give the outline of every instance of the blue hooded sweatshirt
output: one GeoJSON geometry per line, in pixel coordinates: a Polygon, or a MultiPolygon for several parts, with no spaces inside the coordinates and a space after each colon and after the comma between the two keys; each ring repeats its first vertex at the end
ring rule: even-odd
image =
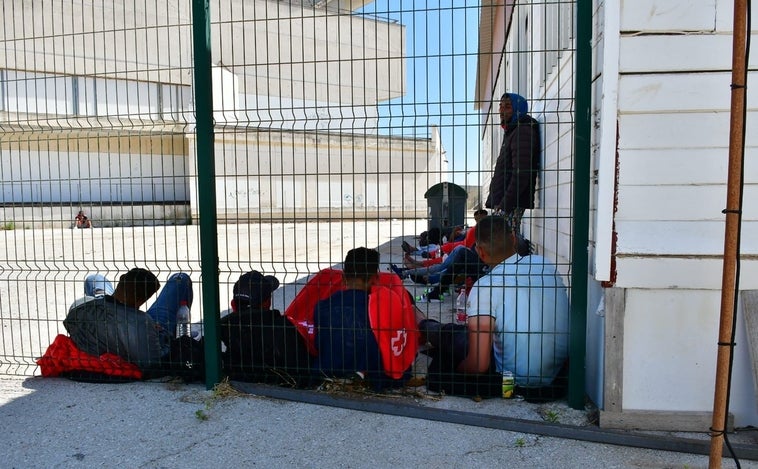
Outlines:
{"type": "Polygon", "coordinates": [[[528,113],[528,105],[527,100],[523,97],[515,93],[504,93],[500,100],[503,101],[507,97],[510,99],[513,110],[513,114],[511,118],[508,122],[501,122],[501,127],[506,128],[510,125],[515,124],[520,118],[528,113]]]}

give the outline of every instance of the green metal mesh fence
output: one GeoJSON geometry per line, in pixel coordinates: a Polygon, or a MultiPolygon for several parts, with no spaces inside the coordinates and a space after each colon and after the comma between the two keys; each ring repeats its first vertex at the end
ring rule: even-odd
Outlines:
{"type": "MultiPolygon", "coordinates": [[[[515,206],[511,194],[489,204],[488,210],[501,209],[532,244],[535,262],[528,274],[554,267],[563,283],[570,287],[574,172],[574,2],[465,2],[233,1],[210,2],[208,36],[188,1],[5,2],[0,23],[0,237],[0,373],[27,375],[40,374],[37,362],[58,334],[67,334],[63,323],[88,274],[100,273],[116,285],[120,276],[136,266],[151,270],[164,288],[143,305],[158,328],[158,359],[176,331],[173,313],[160,310],[180,297],[170,297],[170,275],[182,271],[192,280],[192,334],[226,338],[251,353],[215,371],[221,376],[235,370],[251,379],[292,384],[291,376],[308,375],[307,386],[320,386],[323,376],[354,379],[354,372],[423,385],[431,355],[451,363],[461,357],[442,357],[417,337],[416,310],[443,323],[454,322],[457,292],[488,272],[478,250],[467,251],[476,259],[455,264],[440,251],[425,249],[419,235],[440,233],[428,245],[465,239],[465,227],[475,226],[473,212],[486,204],[504,138],[528,128],[540,134],[535,148],[514,137],[516,191],[529,191],[515,206]],[[360,246],[377,250],[383,285],[401,280],[401,293],[387,298],[356,296],[328,304],[333,309],[363,308],[360,331],[342,315],[321,332],[310,323],[314,302],[344,284],[338,278],[309,290],[307,282],[324,269],[342,269],[347,252],[360,246]],[[269,339],[279,327],[298,326],[298,336],[275,338],[271,350],[293,339],[306,346],[342,344],[332,355],[365,361],[325,370],[312,352],[284,374],[279,363],[239,370],[264,345],[248,332],[258,326],[269,339]],[[248,304],[232,290],[242,274],[254,270],[277,278],[279,285],[272,293],[272,307],[292,319],[250,324],[234,314],[219,323],[219,317],[248,304]],[[502,127],[499,102],[506,91],[524,97],[528,112],[511,96],[517,119],[502,127]],[[423,352],[388,372],[393,353],[405,347],[423,352]],[[394,274],[391,267],[435,267],[444,256],[444,270],[394,274]],[[209,68],[197,63],[198,45],[209,44],[209,68]],[[403,306],[405,288],[416,307],[403,306]],[[528,113],[535,123],[516,123],[528,113]],[[400,313],[400,322],[382,322],[400,313]]],[[[506,366],[515,368],[517,388],[533,383],[519,363],[530,353],[546,355],[555,366],[527,365],[552,378],[565,362],[568,333],[561,306],[544,306],[544,328],[518,337],[495,327],[492,369],[499,376],[506,366]],[[521,341],[517,353],[507,364],[501,355],[521,341]]],[[[123,356],[131,339],[144,349],[149,342],[133,332],[110,351],[123,356]]],[[[535,298],[545,299],[561,289],[544,285],[535,298]]],[[[101,335],[106,328],[92,319],[90,329],[101,335]]],[[[405,390],[427,393],[423,386],[405,390]]],[[[478,288],[480,298],[491,290],[478,288]]]]}

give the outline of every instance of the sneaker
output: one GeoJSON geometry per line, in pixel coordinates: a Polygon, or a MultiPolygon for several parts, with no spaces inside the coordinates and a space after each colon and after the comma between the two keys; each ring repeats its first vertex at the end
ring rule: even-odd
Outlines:
{"type": "Polygon", "coordinates": [[[405,241],[403,241],[402,244],[402,248],[405,253],[410,254],[413,252],[414,252],[414,248],[408,243],[405,241]]]}
{"type": "Polygon", "coordinates": [[[424,295],[427,302],[435,302],[439,301],[440,302],[444,301],[447,293],[447,288],[443,291],[438,285],[430,290],[424,295]]]}
{"type": "Polygon", "coordinates": [[[390,268],[392,272],[393,272],[397,275],[402,279],[406,277],[405,273],[405,269],[399,267],[395,264],[390,264],[390,268]]]}

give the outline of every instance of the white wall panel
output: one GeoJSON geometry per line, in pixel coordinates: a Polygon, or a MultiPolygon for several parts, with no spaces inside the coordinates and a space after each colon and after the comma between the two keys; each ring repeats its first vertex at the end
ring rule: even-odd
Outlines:
{"type": "MultiPolygon", "coordinates": [[[[643,290],[631,289],[626,292],[624,335],[634,340],[624,340],[623,410],[698,411],[712,411],[720,311],[720,292],[696,290],[643,290]]],[[[758,421],[758,410],[752,378],[750,358],[746,347],[739,345],[747,343],[742,313],[738,312],[736,327],[736,342],[730,411],[735,414],[735,426],[757,425],[758,421]]]]}
{"type": "Polygon", "coordinates": [[[624,340],[624,357],[623,410],[635,409],[677,411],[704,411],[712,408],[719,309],[719,295],[715,292],[685,290],[679,291],[631,290],[626,291],[627,302],[625,312],[624,335],[634,340],[624,340]]]}
{"type": "Polygon", "coordinates": [[[621,0],[621,31],[696,31],[700,30],[709,31],[713,30],[715,26],[716,0],[700,0],[696,6],[689,0],[621,0]]]}
{"type": "MultiPolygon", "coordinates": [[[[716,26],[717,30],[730,32],[733,30],[734,0],[717,0],[717,6],[715,18],[716,18],[716,26]]],[[[755,25],[758,25],[758,9],[752,7],[752,24],[755,31],[755,25]]],[[[756,44],[754,40],[752,44],[756,44]]]]}
{"type": "MultiPolygon", "coordinates": [[[[639,255],[714,256],[723,255],[724,245],[725,224],[722,216],[722,220],[706,221],[668,221],[664,220],[654,221],[645,220],[641,221],[616,220],[616,229],[618,236],[616,251],[618,255],[639,255]]],[[[758,244],[752,241],[758,239],[758,221],[744,221],[742,229],[742,243],[741,252],[743,256],[758,255],[758,244]]]]}
{"type": "MultiPolygon", "coordinates": [[[[620,153],[619,184],[623,186],[632,185],[656,185],[725,184],[727,180],[728,148],[712,148],[710,149],[671,149],[625,150],[620,153]]],[[[747,182],[758,182],[758,149],[749,149],[746,154],[745,165],[745,174],[747,182]]]]}
{"type": "MultiPolygon", "coordinates": [[[[661,74],[637,75],[621,75],[619,87],[619,109],[621,113],[652,113],[667,112],[671,113],[729,111],[731,96],[731,73],[661,74]]],[[[748,93],[748,109],[758,109],[758,94],[748,93]]],[[[748,79],[748,86],[758,86],[758,76],[750,75],[748,79]]],[[[671,122],[669,126],[675,126],[675,122],[671,122]]]]}
{"type": "MultiPolygon", "coordinates": [[[[728,145],[729,114],[725,112],[695,113],[686,113],[630,114],[623,114],[619,116],[619,149],[623,150],[632,149],[690,149],[716,148],[725,149],[728,145]]],[[[758,146],[758,132],[747,131],[746,136],[746,144],[749,148],[758,146]]],[[[748,123],[755,121],[755,113],[750,113],[748,117],[748,123]]]]}
{"type": "MultiPolygon", "coordinates": [[[[619,57],[620,73],[677,72],[731,70],[732,52],[732,34],[687,34],[678,35],[621,36],[619,57]]],[[[750,62],[752,68],[758,66],[758,55],[751,53],[750,62]]],[[[754,33],[752,37],[752,43],[758,42],[758,33],[754,33]]]]}
{"type": "MultiPolygon", "coordinates": [[[[722,211],[726,205],[726,185],[688,185],[686,186],[623,186],[619,188],[619,201],[616,220],[719,220],[723,218],[722,211]]],[[[758,220],[758,204],[750,202],[758,199],[758,185],[746,185],[744,189],[744,197],[743,218],[747,220],[758,220]]]]}
{"type": "MultiPolygon", "coordinates": [[[[663,289],[707,289],[716,290],[721,288],[721,280],[723,263],[721,257],[674,256],[638,256],[634,257],[618,256],[617,261],[617,270],[618,274],[616,286],[626,288],[663,289]]],[[[741,289],[758,289],[758,262],[754,259],[744,259],[742,262],[741,283],[741,289]]]]}

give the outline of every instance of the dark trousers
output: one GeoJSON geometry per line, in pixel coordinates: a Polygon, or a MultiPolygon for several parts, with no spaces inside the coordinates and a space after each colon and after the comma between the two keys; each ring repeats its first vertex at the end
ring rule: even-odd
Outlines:
{"type": "MultiPolygon", "coordinates": [[[[478,374],[457,372],[456,368],[468,353],[468,331],[465,325],[451,324],[443,324],[437,321],[427,319],[419,322],[419,329],[433,348],[425,353],[432,359],[427,372],[427,388],[431,391],[454,395],[486,398],[502,396],[502,374],[496,370],[494,354],[490,358],[490,368],[484,373],[478,374]]],[[[565,397],[568,385],[568,362],[566,362],[551,385],[540,387],[529,387],[515,386],[515,394],[524,397],[527,402],[544,402],[565,397]]]]}

